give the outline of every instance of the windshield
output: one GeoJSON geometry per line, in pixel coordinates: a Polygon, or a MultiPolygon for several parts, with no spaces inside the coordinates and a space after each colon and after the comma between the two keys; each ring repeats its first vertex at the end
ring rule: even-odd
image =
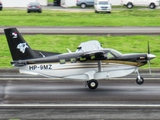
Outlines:
{"type": "Polygon", "coordinates": [[[117,57],[119,57],[123,54],[119,52],[120,51],[114,50],[113,49],[109,52],[112,52],[110,53],[117,57]]]}
{"type": "Polygon", "coordinates": [[[106,49],[104,56],[105,57],[108,59],[114,59],[119,57],[123,54],[118,51],[113,49],[106,49]]]}
{"type": "Polygon", "coordinates": [[[108,5],[108,2],[106,1],[99,1],[99,5],[108,5]]]}

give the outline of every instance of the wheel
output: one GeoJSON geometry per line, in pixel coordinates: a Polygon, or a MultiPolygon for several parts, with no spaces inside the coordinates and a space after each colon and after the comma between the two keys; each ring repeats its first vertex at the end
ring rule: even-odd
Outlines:
{"type": "Polygon", "coordinates": [[[84,3],[82,3],[81,6],[82,9],[86,8],[86,4],[84,3]]]}
{"type": "Polygon", "coordinates": [[[136,79],[136,83],[140,85],[141,85],[145,82],[144,81],[143,77],[140,77],[140,79],[138,78],[136,79]]]}
{"type": "Polygon", "coordinates": [[[27,13],[30,13],[30,11],[27,11],[27,13]]]}
{"type": "Polygon", "coordinates": [[[127,6],[127,8],[131,9],[133,6],[133,4],[132,3],[128,3],[127,6]]]}
{"type": "Polygon", "coordinates": [[[111,13],[111,11],[107,11],[109,12],[105,12],[107,13],[111,13]]]}
{"type": "Polygon", "coordinates": [[[95,13],[99,13],[96,9],[95,12],[95,13]]]}
{"type": "Polygon", "coordinates": [[[88,81],[88,87],[91,89],[96,89],[98,87],[98,83],[97,80],[92,80],[88,81]]]}
{"type": "Polygon", "coordinates": [[[149,6],[150,9],[155,9],[155,7],[156,7],[154,3],[151,3],[149,6]]]}

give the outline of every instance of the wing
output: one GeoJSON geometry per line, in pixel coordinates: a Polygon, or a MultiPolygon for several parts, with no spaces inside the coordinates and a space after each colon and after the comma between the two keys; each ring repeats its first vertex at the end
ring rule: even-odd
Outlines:
{"type": "Polygon", "coordinates": [[[79,45],[76,51],[77,52],[84,52],[96,50],[100,50],[104,48],[101,47],[101,44],[96,40],[90,40],[92,41],[83,42],[79,45]]]}
{"type": "Polygon", "coordinates": [[[89,59],[96,60],[102,60],[107,59],[106,53],[102,50],[95,50],[97,51],[86,52],[80,55],[80,58],[85,58],[85,60],[91,60],[89,59]]]}
{"type": "Polygon", "coordinates": [[[104,56],[105,52],[103,51],[90,51],[92,52],[87,52],[81,55],[81,57],[85,58],[85,57],[98,56],[104,56]]]}

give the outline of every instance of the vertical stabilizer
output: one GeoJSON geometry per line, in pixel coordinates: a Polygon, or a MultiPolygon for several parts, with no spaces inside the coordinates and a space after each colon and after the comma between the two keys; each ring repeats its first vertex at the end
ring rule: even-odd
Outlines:
{"type": "Polygon", "coordinates": [[[36,54],[35,53],[30,47],[27,42],[26,42],[22,36],[16,28],[7,28],[9,29],[4,29],[5,34],[8,42],[8,46],[9,46],[13,61],[19,60],[23,60],[28,59],[36,58],[36,54]]]}

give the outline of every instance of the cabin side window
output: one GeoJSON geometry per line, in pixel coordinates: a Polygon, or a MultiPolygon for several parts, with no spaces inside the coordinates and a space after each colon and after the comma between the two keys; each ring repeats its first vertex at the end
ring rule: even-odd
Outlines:
{"type": "Polygon", "coordinates": [[[108,59],[112,59],[116,57],[110,52],[106,52],[104,55],[105,58],[108,59]]]}
{"type": "Polygon", "coordinates": [[[60,64],[65,64],[66,62],[66,60],[64,59],[60,59],[60,64]]]}
{"type": "Polygon", "coordinates": [[[75,58],[71,58],[70,61],[72,63],[76,63],[76,59],[75,58]]]}
{"type": "Polygon", "coordinates": [[[96,58],[95,55],[92,55],[91,58],[91,60],[94,60],[96,58]]]}
{"type": "Polygon", "coordinates": [[[80,56],[80,61],[86,61],[88,59],[81,57],[80,56]]]}
{"type": "Polygon", "coordinates": [[[108,60],[109,59],[112,59],[116,57],[112,56],[114,55],[109,52],[107,55],[108,60]]]}

